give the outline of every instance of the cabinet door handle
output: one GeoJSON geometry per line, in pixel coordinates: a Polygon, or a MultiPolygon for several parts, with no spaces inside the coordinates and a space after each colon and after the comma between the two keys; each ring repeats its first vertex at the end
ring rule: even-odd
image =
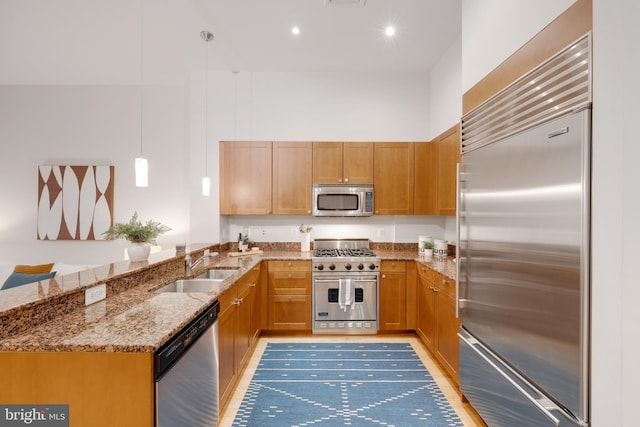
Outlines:
{"type": "Polygon", "coordinates": [[[251,283],[247,286],[254,287],[258,284],[254,283],[251,283]]]}

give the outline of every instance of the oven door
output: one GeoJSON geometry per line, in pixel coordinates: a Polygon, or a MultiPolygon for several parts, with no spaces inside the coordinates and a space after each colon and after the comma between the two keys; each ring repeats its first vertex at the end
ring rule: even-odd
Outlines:
{"type": "Polygon", "coordinates": [[[326,275],[318,274],[314,275],[313,284],[313,293],[314,321],[376,321],[378,308],[378,275],[339,274],[330,273],[326,275]],[[348,280],[353,281],[352,305],[341,306],[340,290],[349,285],[348,280]]]}

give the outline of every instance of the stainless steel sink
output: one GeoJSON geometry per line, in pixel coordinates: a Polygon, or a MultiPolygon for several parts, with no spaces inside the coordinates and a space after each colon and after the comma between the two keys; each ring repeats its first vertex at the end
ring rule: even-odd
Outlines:
{"type": "Polygon", "coordinates": [[[166,292],[189,293],[206,293],[215,290],[224,279],[195,279],[190,279],[178,280],[167,285],[166,285],[155,292],[166,292]]]}
{"type": "Polygon", "coordinates": [[[238,271],[237,269],[211,269],[202,273],[195,277],[197,279],[224,279],[232,275],[238,271]]]}

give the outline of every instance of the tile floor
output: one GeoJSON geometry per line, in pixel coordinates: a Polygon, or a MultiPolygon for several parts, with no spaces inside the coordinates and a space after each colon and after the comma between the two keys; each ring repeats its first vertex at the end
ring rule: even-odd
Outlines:
{"type": "Polygon", "coordinates": [[[338,341],[349,342],[410,342],[416,353],[421,359],[463,422],[466,427],[481,427],[485,425],[468,403],[464,403],[455,386],[415,335],[358,336],[316,336],[272,337],[261,337],[257,343],[255,349],[229,402],[226,409],[221,415],[218,427],[225,427],[231,426],[247,388],[268,342],[303,342],[307,341],[318,342],[334,342],[338,341]]]}

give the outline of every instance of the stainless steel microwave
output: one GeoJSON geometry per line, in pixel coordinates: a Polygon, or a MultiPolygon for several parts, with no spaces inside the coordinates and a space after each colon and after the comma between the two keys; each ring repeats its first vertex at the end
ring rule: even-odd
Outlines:
{"type": "Polygon", "coordinates": [[[367,216],[372,216],[374,207],[374,189],[372,184],[364,184],[356,186],[348,185],[314,184],[313,189],[313,216],[320,216],[346,217],[367,216]]]}

